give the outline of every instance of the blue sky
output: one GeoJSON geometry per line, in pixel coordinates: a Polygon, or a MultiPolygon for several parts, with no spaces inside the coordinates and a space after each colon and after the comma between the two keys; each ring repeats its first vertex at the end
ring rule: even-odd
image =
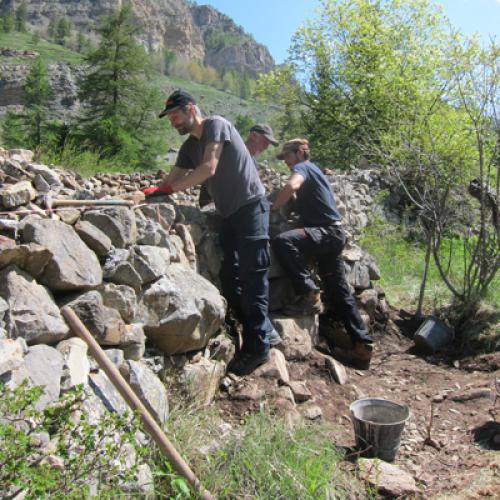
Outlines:
{"type": "MultiPolygon", "coordinates": [[[[290,40],[298,26],[308,19],[314,18],[315,11],[320,5],[320,0],[198,0],[198,4],[210,4],[220,11],[229,16],[247,32],[253,35],[257,41],[266,45],[277,63],[282,63],[287,56],[287,51],[290,45],[290,40]]],[[[484,40],[488,40],[490,35],[494,35],[500,41],[500,0],[431,0],[444,6],[445,13],[453,25],[466,34],[480,33],[484,40]]]]}

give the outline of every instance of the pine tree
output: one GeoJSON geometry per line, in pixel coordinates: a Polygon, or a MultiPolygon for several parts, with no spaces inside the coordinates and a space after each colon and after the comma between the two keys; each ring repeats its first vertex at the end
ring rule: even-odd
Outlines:
{"type": "Polygon", "coordinates": [[[48,118],[47,107],[51,97],[52,93],[49,81],[48,72],[46,64],[40,56],[33,63],[24,86],[24,100],[25,112],[16,114],[11,113],[7,115],[4,126],[3,139],[8,147],[21,146],[33,149],[39,148],[42,144],[44,137],[45,127],[48,122],[48,118]]]}
{"type": "Polygon", "coordinates": [[[134,41],[134,36],[140,28],[132,23],[130,7],[124,6],[115,14],[105,19],[98,31],[102,38],[97,48],[84,57],[89,68],[85,77],[81,80],[79,88],[79,97],[84,105],[85,112],[82,118],[84,125],[82,131],[83,137],[88,145],[99,150],[102,156],[112,156],[121,155],[130,162],[139,161],[149,154],[150,158],[155,154],[154,147],[147,147],[155,137],[153,129],[158,124],[152,125],[153,112],[151,105],[161,100],[149,87],[148,80],[150,70],[149,63],[143,48],[134,41]]]}
{"type": "Polygon", "coordinates": [[[23,1],[16,10],[15,13],[15,27],[16,31],[21,32],[26,32],[27,10],[26,3],[23,1]]]}
{"type": "Polygon", "coordinates": [[[65,45],[66,39],[71,33],[71,24],[69,20],[65,18],[61,18],[57,23],[55,29],[55,42],[61,45],[65,45]]]}
{"type": "Polygon", "coordinates": [[[3,17],[2,22],[3,26],[3,30],[6,34],[7,33],[11,32],[14,28],[15,23],[14,20],[14,14],[11,12],[7,12],[3,17]]]}
{"type": "Polygon", "coordinates": [[[55,38],[57,22],[57,18],[51,18],[49,21],[47,29],[47,35],[49,39],[50,40],[54,40],[55,38]]]}

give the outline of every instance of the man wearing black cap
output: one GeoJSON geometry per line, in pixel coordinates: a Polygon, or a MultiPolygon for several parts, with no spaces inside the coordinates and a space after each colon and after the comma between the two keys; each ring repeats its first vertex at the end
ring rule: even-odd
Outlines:
{"type": "Polygon", "coordinates": [[[144,191],[147,196],[157,193],[171,194],[205,182],[222,220],[219,236],[224,255],[220,275],[224,295],[243,326],[243,345],[228,366],[228,370],[238,375],[248,374],[268,359],[269,337],[273,327],[268,317],[268,270],[270,261],[268,235],[269,207],[264,190],[251,156],[237,131],[231,123],[219,116],[202,117],[193,97],[186,92],[177,90],[167,99],[165,108],[159,116],[167,116],[180,135],[190,134],[181,147],[174,167],[159,187],[148,188],[144,191]]]}

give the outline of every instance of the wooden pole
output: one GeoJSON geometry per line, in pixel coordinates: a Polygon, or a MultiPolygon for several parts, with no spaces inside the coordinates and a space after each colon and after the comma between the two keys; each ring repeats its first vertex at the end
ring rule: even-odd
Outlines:
{"type": "Polygon", "coordinates": [[[160,449],[167,457],[175,470],[186,479],[197,492],[199,492],[204,500],[215,500],[211,493],[204,489],[199,480],[168,439],[160,427],[112,362],[106,355],[97,342],[84,325],[73,310],[68,306],[64,306],[61,310],[63,315],[75,333],[87,343],[91,354],[102,369],[133,411],[137,411],[148,432],[160,449]]]}

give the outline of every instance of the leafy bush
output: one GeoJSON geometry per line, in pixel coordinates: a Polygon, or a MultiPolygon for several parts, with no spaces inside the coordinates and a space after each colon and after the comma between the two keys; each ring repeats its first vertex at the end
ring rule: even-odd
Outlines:
{"type": "Polygon", "coordinates": [[[106,412],[95,425],[90,422],[87,412],[82,410],[81,405],[85,397],[82,386],[69,391],[55,404],[42,411],[37,409],[37,402],[43,393],[43,387],[28,387],[26,382],[12,390],[0,384],[0,482],[3,492],[9,499],[24,491],[26,498],[84,498],[97,491],[101,497],[110,497],[121,491],[124,482],[133,480],[136,472],[136,466],[124,466],[127,459],[126,449],[135,444],[136,420],[127,415],[106,412]]]}

